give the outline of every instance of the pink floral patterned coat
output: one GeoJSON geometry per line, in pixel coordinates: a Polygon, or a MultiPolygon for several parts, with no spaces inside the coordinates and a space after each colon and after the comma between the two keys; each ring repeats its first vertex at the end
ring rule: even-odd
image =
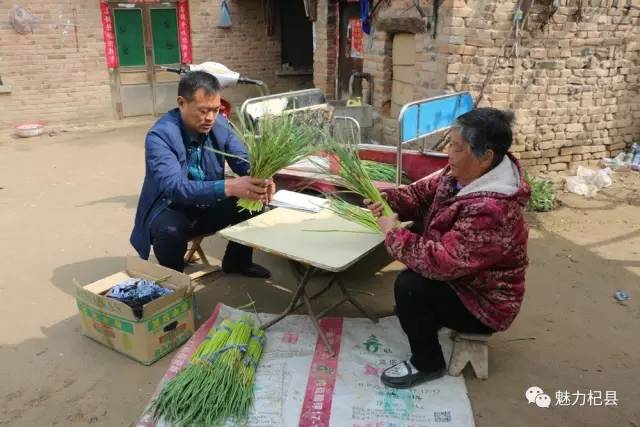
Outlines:
{"type": "Polygon", "coordinates": [[[448,168],[435,176],[398,189],[386,191],[389,204],[402,221],[418,221],[425,225],[421,235],[406,229],[395,229],[387,234],[385,244],[388,251],[394,258],[402,262],[410,269],[429,279],[448,282],[455,291],[466,308],[484,324],[497,331],[506,330],[519,312],[524,293],[525,273],[528,264],[527,251],[528,228],[523,213],[530,196],[530,190],[518,161],[508,154],[498,166],[473,182],[457,191],[455,179],[448,174],[448,168]]]}

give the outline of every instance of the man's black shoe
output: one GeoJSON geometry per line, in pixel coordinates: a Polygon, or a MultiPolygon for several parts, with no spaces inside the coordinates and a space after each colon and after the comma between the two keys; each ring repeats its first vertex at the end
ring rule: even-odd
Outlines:
{"type": "Polygon", "coordinates": [[[223,266],[222,269],[224,273],[233,274],[240,274],[252,278],[270,278],[271,274],[269,270],[257,264],[253,263],[248,267],[241,268],[235,267],[227,267],[223,266]]]}

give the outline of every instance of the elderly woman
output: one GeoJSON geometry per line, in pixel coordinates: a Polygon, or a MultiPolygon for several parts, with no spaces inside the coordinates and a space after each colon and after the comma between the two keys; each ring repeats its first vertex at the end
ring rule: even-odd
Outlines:
{"type": "Polygon", "coordinates": [[[528,202],[530,191],[518,162],[508,152],[512,142],[512,113],[490,108],[478,108],[459,117],[450,134],[449,165],[438,175],[384,193],[396,216],[382,216],[380,204],[368,204],[386,235],[385,244],[390,255],[409,267],[397,277],[395,284],[396,311],[411,348],[411,358],[385,370],[382,375],[382,382],[389,387],[405,388],[443,376],[446,365],[438,339],[438,330],[444,326],[462,332],[488,334],[507,329],[518,313],[523,298],[527,253],[528,231],[522,209],[528,202]],[[424,224],[421,234],[397,226],[399,220],[424,224]]]}

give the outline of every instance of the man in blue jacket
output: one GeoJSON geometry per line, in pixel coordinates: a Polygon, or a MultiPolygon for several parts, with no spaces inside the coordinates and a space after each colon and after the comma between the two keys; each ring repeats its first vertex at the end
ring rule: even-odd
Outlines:
{"type": "MultiPolygon", "coordinates": [[[[145,141],[146,171],[130,241],[143,259],[148,259],[151,245],[160,264],[178,271],[184,271],[184,258],[189,240],[196,236],[209,234],[252,217],[248,212],[240,212],[236,204],[239,197],[269,202],[275,190],[273,180],[256,179],[249,176],[249,163],[232,157],[227,158],[230,167],[239,177],[225,180],[223,156],[206,148],[211,148],[247,159],[246,149],[231,129],[227,120],[218,114],[220,107],[220,85],[215,77],[204,72],[195,71],[183,76],[178,87],[178,107],[162,116],[149,131],[145,141]]],[[[222,270],[226,273],[237,273],[252,277],[270,277],[270,271],[252,262],[252,248],[229,241],[222,263],[222,270]]]]}

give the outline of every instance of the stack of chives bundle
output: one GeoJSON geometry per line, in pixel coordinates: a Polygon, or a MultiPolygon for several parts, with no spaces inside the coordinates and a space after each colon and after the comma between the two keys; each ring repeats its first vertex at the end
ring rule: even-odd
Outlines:
{"type": "MultiPolygon", "coordinates": [[[[396,182],[397,172],[396,167],[392,165],[378,162],[370,160],[361,160],[363,166],[368,175],[372,180],[377,181],[391,182],[394,183],[396,182]]],[[[407,176],[403,172],[402,179],[402,183],[411,183],[407,176]]]]}
{"type": "Polygon", "coordinates": [[[235,413],[244,415],[248,414],[253,402],[253,386],[258,364],[261,358],[263,350],[266,344],[266,334],[264,330],[260,329],[254,329],[245,354],[240,365],[239,372],[240,382],[239,399],[232,401],[238,407],[233,409],[235,413]]]}
{"type": "Polygon", "coordinates": [[[261,329],[255,328],[250,317],[244,316],[236,322],[225,319],[218,327],[213,328],[193,354],[189,365],[165,385],[150,407],[155,421],[162,419],[168,425],[183,427],[192,426],[213,427],[223,425],[231,420],[238,424],[247,418],[253,402],[253,384],[257,367],[266,342],[266,335],[261,329]]]}
{"type": "MultiPolygon", "coordinates": [[[[318,151],[317,141],[321,139],[321,133],[319,129],[306,122],[304,117],[292,114],[287,114],[280,116],[265,116],[260,119],[258,127],[250,129],[244,137],[249,159],[251,176],[255,178],[268,179],[282,169],[289,166],[318,151]]],[[[245,199],[238,200],[238,206],[251,212],[261,211],[264,205],[261,201],[245,199]]],[[[211,150],[221,154],[233,157],[237,156],[215,150],[211,150]]]]}

